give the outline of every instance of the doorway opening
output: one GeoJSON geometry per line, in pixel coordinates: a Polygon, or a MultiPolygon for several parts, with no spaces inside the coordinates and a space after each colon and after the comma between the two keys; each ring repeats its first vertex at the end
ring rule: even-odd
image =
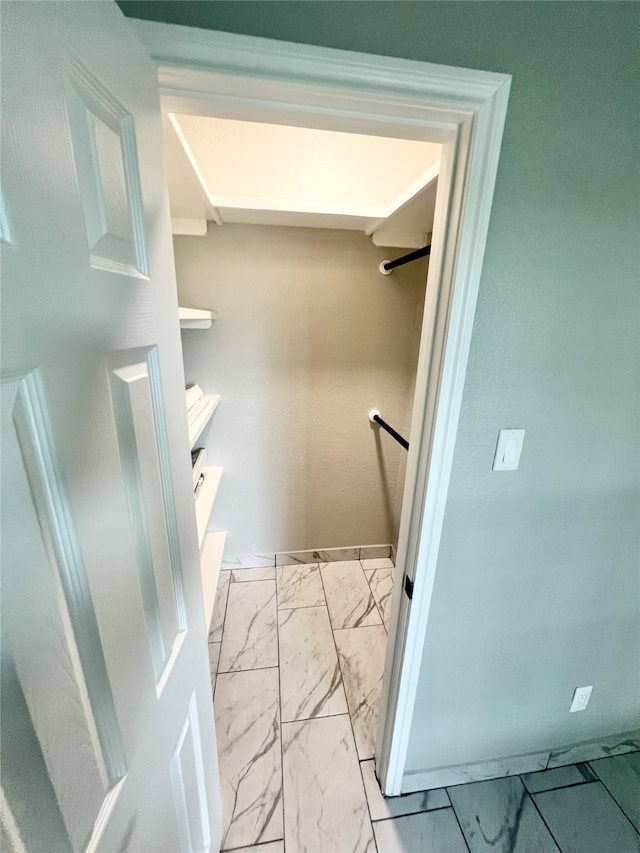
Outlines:
{"type": "MultiPolygon", "coordinates": [[[[265,678],[278,681],[283,743],[288,724],[343,715],[350,725],[362,771],[374,778],[374,755],[388,634],[392,628],[392,589],[405,583],[397,551],[442,150],[440,143],[364,133],[253,121],[251,109],[239,119],[190,112],[163,111],[165,154],[174,239],[179,302],[185,311],[204,310],[216,313],[209,329],[182,333],[186,382],[222,399],[211,424],[196,442],[206,455],[206,465],[224,471],[205,539],[227,535],[213,606],[209,646],[225,802],[225,779],[234,778],[245,755],[226,749],[227,720],[238,704],[254,703],[256,715],[267,715],[271,697],[265,678]]],[[[240,817],[224,813],[226,847],[253,843],[240,817]]],[[[227,801],[237,803],[236,790],[228,790],[227,801]]]]}
{"type": "MultiPolygon", "coordinates": [[[[378,57],[373,57],[212,32],[190,32],[169,26],[134,22],[134,29],[156,60],[164,111],[175,116],[197,116],[442,145],[415,390],[396,562],[405,582],[395,585],[389,622],[390,627],[376,748],[376,770],[386,795],[403,793],[403,774],[432,591],[484,248],[510,83],[509,76],[378,57]]],[[[208,198],[215,219],[215,204],[208,198]]]]}
{"type": "Polygon", "coordinates": [[[398,432],[409,434],[429,257],[413,257],[431,249],[441,150],[438,144],[288,126],[169,113],[165,118],[165,147],[181,306],[217,311],[219,317],[206,334],[183,333],[187,380],[224,397],[226,403],[216,414],[216,432],[207,432],[209,461],[233,467],[234,480],[221,486],[225,498],[214,508],[214,523],[227,531],[224,566],[241,569],[278,564],[319,561],[318,552],[366,550],[366,557],[388,557],[397,550],[407,445],[379,426],[384,417],[398,432]]]}

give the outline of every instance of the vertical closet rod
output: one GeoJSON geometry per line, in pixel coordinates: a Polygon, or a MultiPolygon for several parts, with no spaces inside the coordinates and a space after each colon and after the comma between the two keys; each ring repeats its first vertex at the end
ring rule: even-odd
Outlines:
{"type": "Polygon", "coordinates": [[[430,245],[414,251],[392,261],[384,261],[380,266],[380,272],[386,275],[390,274],[394,269],[403,265],[427,256],[430,255],[431,249],[431,245],[430,245]]]}
{"type": "Polygon", "coordinates": [[[373,409],[369,414],[369,420],[376,423],[380,426],[392,436],[404,449],[409,450],[409,442],[405,439],[394,429],[387,423],[382,418],[379,411],[373,409]]]}

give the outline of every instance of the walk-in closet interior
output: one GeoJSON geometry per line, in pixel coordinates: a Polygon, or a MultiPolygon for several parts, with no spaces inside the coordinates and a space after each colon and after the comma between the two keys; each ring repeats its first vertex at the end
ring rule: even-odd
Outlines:
{"type": "MultiPolygon", "coordinates": [[[[303,827],[283,826],[283,811],[294,816],[296,796],[310,802],[314,795],[280,758],[295,725],[314,720],[337,729],[323,743],[350,738],[366,784],[376,785],[373,759],[402,504],[441,146],[419,141],[165,112],[165,151],[173,229],[197,515],[223,798],[224,850],[288,838],[290,849],[313,849],[303,827]],[[279,740],[263,754],[260,727],[266,737],[275,720],[279,740]]],[[[298,762],[303,773],[304,749],[297,735],[298,762]]]]}

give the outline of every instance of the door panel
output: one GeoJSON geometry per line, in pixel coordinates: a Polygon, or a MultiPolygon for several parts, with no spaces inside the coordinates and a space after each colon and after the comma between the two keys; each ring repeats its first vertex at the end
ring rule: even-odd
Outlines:
{"type": "Polygon", "coordinates": [[[180,833],[181,849],[188,852],[208,849],[210,842],[210,832],[206,804],[206,792],[204,788],[204,776],[202,764],[202,745],[200,740],[199,723],[196,703],[192,696],[187,717],[184,724],[172,759],[171,772],[174,800],[180,833]]]}
{"type": "Polygon", "coordinates": [[[3,475],[11,484],[11,498],[2,501],[3,563],[11,568],[2,575],[2,644],[7,667],[14,672],[72,845],[78,848],[87,837],[108,790],[126,771],[123,749],[85,569],[72,512],[52,436],[49,414],[38,370],[21,375],[4,375],[2,385],[2,407],[3,475]]]}
{"type": "MultiPolygon", "coordinates": [[[[183,599],[179,562],[171,559],[165,504],[173,498],[164,494],[158,436],[160,427],[155,418],[163,419],[161,407],[153,398],[152,386],[158,386],[156,349],[143,348],[118,354],[110,359],[112,400],[123,474],[136,546],[137,562],[147,624],[147,634],[157,682],[161,677],[179,630],[184,629],[184,619],[178,620],[176,598],[183,599]]],[[[163,466],[166,476],[168,467],[165,459],[163,466]]]]}
{"type": "Polygon", "coordinates": [[[148,270],[144,238],[144,218],[141,194],[134,120],[106,87],[75,57],[68,55],[64,64],[68,80],[66,88],[69,121],[92,266],[97,269],[136,276],[147,276],[148,270]]]}
{"type": "Polygon", "coordinates": [[[3,844],[19,853],[70,851],[164,851],[217,849],[220,837],[219,782],[191,474],[168,201],[164,182],[160,112],[155,71],[114,3],[15,2],[2,5],[2,183],[0,229],[2,260],[2,371],[0,378],[2,421],[2,681],[0,693],[2,720],[0,822],[3,844]]]}
{"type": "Polygon", "coordinates": [[[0,754],[0,771],[2,775],[2,787],[0,791],[0,826],[2,830],[0,849],[24,853],[49,853],[53,850],[69,853],[72,849],[24,696],[12,661],[7,654],[6,645],[3,640],[2,649],[2,692],[0,699],[3,744],[0,754]],[[40,812],[45,812],[48,817],[46,823],[39,819],[40,812]],[[38,803],[38,809],[33,808],[32,801],[38,803]]]}

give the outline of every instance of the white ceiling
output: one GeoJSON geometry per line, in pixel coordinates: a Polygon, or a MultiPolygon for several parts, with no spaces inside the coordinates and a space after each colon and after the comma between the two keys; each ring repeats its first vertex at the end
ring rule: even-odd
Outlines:
{"type": "Polygon", "coordinates": [[[432,228],[441,145],[431,143],[306,128],[188,115],[164,114],[166,164],[172,219],[208,221],[338,228],[376,233],[375,241],[380,245],[424,245],[425,236],[432,228]],[[383,243],[386,236],[393,242],[383,243]]]}

